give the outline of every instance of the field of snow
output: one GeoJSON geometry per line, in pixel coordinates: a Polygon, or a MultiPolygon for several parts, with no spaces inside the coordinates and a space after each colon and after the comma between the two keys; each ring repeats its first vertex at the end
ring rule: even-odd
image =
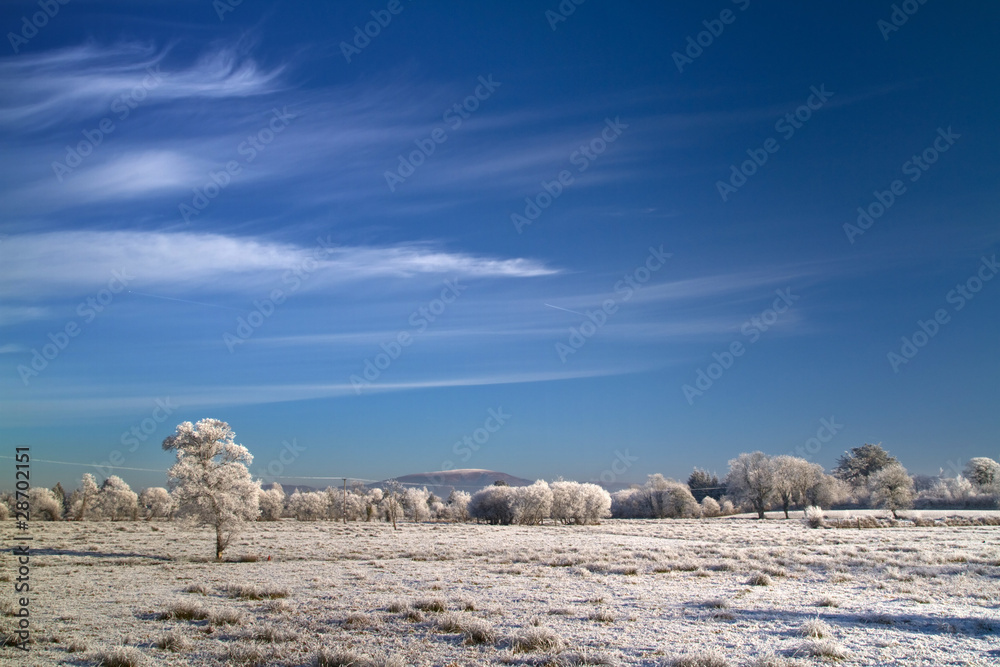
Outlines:
{"type": "MultiPolygon", "coordinates": [[[[0,648],[0,663],[30,665],[284,665],[348,665],[614,664],[699,666],[786,665],[1000,665],[1000,527],[977,526],[858,529],[808,529],[799,521],[724,518],[703,520],[609,520],[598,526],[499,526],[436,524],[354,524],[282,522],[253,524],[227,551],[228,563],[207,562],[214,544],[208,532],[169,522],[65,522],[32,524],[31,614],[34,642],[28,655],[10,646],[0,648]]],[[[11,627],[14,558],[5,550],[0,561],[4,631],[11,627]]],[[[12,522],[3,522],[4,543],[11,544],[12,522]]]]}

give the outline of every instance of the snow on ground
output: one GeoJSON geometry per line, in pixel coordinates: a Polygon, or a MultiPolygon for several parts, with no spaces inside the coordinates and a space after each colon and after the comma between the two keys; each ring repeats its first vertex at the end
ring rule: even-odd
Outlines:
{"type": "MultiPolygon", "coordinates": [[[[687,664],[752,665],[763,654],[779,658],[761,665],[830,663],[839,654],[843,665],[1000,665],[1000,528],[983,526],[808,530],[799,520],[704,519],[700,520],[611,520],[599,526],[502,527],[468,524],[402,524],[397,532],[390,525],[282,522],[253,524],[227,552],[228,563],[205,562],[214,547],[209,533],[169,522],[32,523],[31,618],[36,642],[27,656],[11,646],[0,649],[0,662],[30,665],[92,665],[121,653],[127,665],[313,665],[321,649],[333,664],[387,665],[574,664],[666,665],[680,657],[716,653],[727,662],[687,664]],[[170,612],[195,618],[160,618],[170,612]]],[[[4,630],[11,627],[13,558],[8,550],[0,556],[4,630]]],[[[12,521],[1,528],[10,545],[12,521]]]]}

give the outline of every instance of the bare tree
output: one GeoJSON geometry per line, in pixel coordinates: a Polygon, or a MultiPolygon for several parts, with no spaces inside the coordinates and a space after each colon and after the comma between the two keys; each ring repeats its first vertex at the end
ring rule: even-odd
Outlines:
{"type": "Polygon", "coordinates": [[[169,485],[177,507],[178,516],[199,525],[208,525],[216,531],[216,560],[221,561],[225,549],[248,521],[255,520],[259,514],[258,495],[261,486],[251,478],[248,466],[254,459],[246,448],[234,442],[235,435],[227,423],[216,419],[204,419],[195,424],[185,422],[177,426],[176,433],[163,441],[163,450],[176,451],[177,461],[168,471],[169,485]]]}

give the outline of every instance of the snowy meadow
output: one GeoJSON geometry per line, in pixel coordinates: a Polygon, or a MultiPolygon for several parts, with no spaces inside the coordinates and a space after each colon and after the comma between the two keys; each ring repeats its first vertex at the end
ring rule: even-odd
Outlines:
{"type": "MultiPolygon", "coordinates": [[[[883,512],[856,512],[849,518],[828,511],[827,523],[842,527],[810,529],[800,517],[785,521],[778,512],[761,522],[746,515],[693,520],[608,520],[599,525],[506,526],[442,523],[349,523],[292,521],[255,522],[233,540],[222,563],[210,559],[211,532],[172,520],[36,523],[32,563],[33,665],[534,665],[615,664],[701,666],[784,665],[989,665],[1000,660],[1000,555],[996,548],[997,527],[963,519],[949,526],[932,511],[891,522],[883,512]]],[[[11,554],[3,553],[2,573],[14,572],[11,554]]],[[[4,602],[4,630],[11,628],[11,604],[4,602]]],[[[17,658],[10,646],[3,648],[4,659],[17,658]]]]}

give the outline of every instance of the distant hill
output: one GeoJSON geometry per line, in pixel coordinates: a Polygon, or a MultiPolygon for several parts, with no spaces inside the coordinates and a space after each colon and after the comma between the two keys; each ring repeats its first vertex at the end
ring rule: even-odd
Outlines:
{"type": "Polygon", "coordinates": [[[461,490],[472,493],[486,486],[492,485],[498,481],[503,481],[510,486],[526,486],[532,484],[533,480],[516,477],[502,472],[480,469],[459,469],[454,470],[420,473],[401,476],[394,478],[403,484],[410,485],[425,486],[431,491],[440,497],[445,498],[453,490],[461,490]]]}

